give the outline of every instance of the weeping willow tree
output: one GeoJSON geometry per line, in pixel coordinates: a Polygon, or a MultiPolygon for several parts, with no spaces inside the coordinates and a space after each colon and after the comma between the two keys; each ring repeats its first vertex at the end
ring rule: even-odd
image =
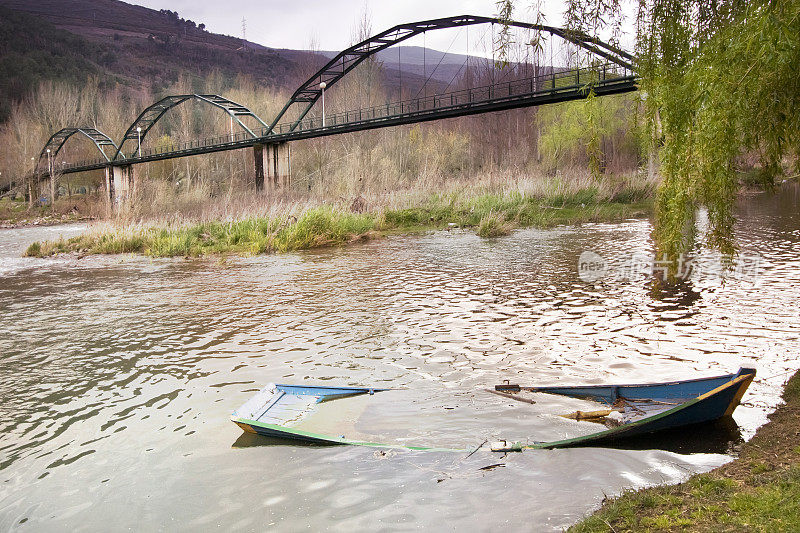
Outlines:
{"type": "Polygon", "coordinates": [[[646,117],[654,149],[659,149],[661,184],[657,198],[655,238],[659,251],[673,257],[689,249],[695,241],[695,214],[699,205],[707,208],[709,225],[704,244],[728,255],[737,250],[733,236],[734,209],[739,183],[735,165],[738,155],[758,155],[760,180],[768,186],[783,172],[799,173],[800,149],[800,0],[567,0],[566,18],[568,27],[614,40],[625,27],[635,27],[637,64],[646,117]]]}
{"type": "Polygon", "coordinates": [[[673,256],[687,249],[694,240],[694,214],[699,204],[708,209],[709,225],[706,244],[727,254],[734,254],[733,211],[739,183],[734,163],[737,156],[746,152],[758,153],[760,161],[760,177],[769,186],[782,171],[785,156],[792,156],[797,166],[800,144],[800,1],[731,1],[662,0],[640,3],[637,46],[643,90],[647,96],[647,111],[656,141],[660,143],[662,183],[657,202],[655,238],[663,252],[673,256]]]}

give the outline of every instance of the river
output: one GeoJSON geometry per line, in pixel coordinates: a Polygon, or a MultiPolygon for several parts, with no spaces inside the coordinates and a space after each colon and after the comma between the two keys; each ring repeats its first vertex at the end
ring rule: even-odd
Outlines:
{"type": "MultiPolygon", "coordinates": [[[[786,184],[775,193],[746,195],[740,203],[737,232],[743,255],[758,258],[757,269],[723,280],[710,268],[668,293],[655,294],[648,279],[610,275],[590,284],[578,277],[578,258],[583,251],[596,252],[619,272],[633,255],[653,255],[648,220],[516,231],[510,236],[487,240],[461,230],[389,238],[338,248],[249,258],[161,259],[115,256],[45,260],[19,257],[31,241],[86,231],[82,225],[0,230],[0,530],[205,530],[215,528],[238,531],[469,529],[561,530],[598,506],[604,496],[629,488],[675,482],[730,461],[738,441],[749,438],[779,401],[782,384],[799,366],[800,188],[786,184]],[[378,385],[413,389],[447,404],[478,403],[478,391],[508,378],[521,383],[630,382],[689,378],[735,371],[741,365],[757,366],[758,376],[735,414],[736,425],[705,435],[662,443],[666,450],[592,448],[529,452],[505,455],[379,451],[364,448],[299,446],[243,434],[228,415],[268,382],[378,385]]],[[[550,420],[531,407],[531,420],[550,420]]],[[[487,409],[486,427],[496,422],[487,409]]]]}

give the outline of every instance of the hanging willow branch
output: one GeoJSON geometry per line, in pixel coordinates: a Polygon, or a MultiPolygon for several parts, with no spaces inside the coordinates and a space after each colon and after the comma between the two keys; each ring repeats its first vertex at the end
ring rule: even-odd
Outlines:
{"type": "Polygon", "coordinates": [[[793,163],[795,173],[800,166],[800,75],[796,75],[800,59],[800,0],[631,0],[633,9],[627,9],[622,0],[567,0],[566,20],[569,28],[616,40],[624,27],[635,27],[637,67],[646,122],[652,141],[650,149],[659,151],[661,185],[657,199],[654,237],[660,252],[673,257],[688,250],[695,242],[695,215],[699,206],[708,209],[708,230],[702,237],[707,246],[732,256],[737,250],[733,234],[735,204],[739,186],[736,161],[744,154],[759,156],[761,182],[768,187],[793,163]],[[633,21],[625,19],[625,12],[635,13],[633,21]]]}
{"type": "Polygon", "coordinates": [[[507,22],[512,20],[513,8],[513,0],[501,0],[496,2],[498,13],[496,17],[501,21],[502,27],[500,31],[495,39],[493,44],[496,58],[495,65],[496,68],[504,69],[508,64],[508,50],[513,42],[512,38],[511,27],[507,22]]]}

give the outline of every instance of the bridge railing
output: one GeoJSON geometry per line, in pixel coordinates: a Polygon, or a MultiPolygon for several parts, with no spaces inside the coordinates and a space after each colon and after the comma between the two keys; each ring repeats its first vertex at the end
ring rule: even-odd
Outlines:
{"type": "Polygon", "coordinates": [[[61,165],[54,165],[54,170],[57,172],[90,166],[94,166],[101,167],[107,165],[108,161],[104,158],[97,158],[95,159],[85,160],[77,162],[71,163],[64,163],[61,165]]]}
{"type": "MultiPolygon", "coordinates": [[[[495,84],[413,99],[340,113],[329,114],[325,115],[325,128],[333,127],[421,112],[426,112],[519,96],[525,96],[570,90],[594,84],[599,84],[630,77],[633,73],[612,62],[591,68],[556,71],[528,78],[500,82],[495,84]]],[[[293,131],[300,131],[322,129],[322,117],[313,117],[301,121],[293,131]]],[[[275,126],[274,134],[290,134],[293,123],[285,123],[275,126]]]]}
{"type": "Polygon", "coordinates": [[[252,140],[252,136],[246,132],[236,132],[234,133],[177,143],[165,144],[146,149],[142,149],[141,154],[141,158],[168,153],[172,153],[195,150],[212,146],[219,146],[252,140]]]}
{"type": "MultiPolygon", "coordinates": [[[[167,153],[178,153],[211,146],[218,146],[251,140],[253,137],[245,132],[236,132],[236,133],[176,143],[164,144],[135,151],[133,154],[128,154],[128,158],[134,162],[139,159],[167,153]]],[[[69,170],[77,168],[94,167],[102,167],[107,165],[108,161],[101,158],[95,159],[63,164],[55,168],[56,171],[69,170]]],[[[125,159],[119,159],[118,163],[124,162],[125,159]]]]}
{"type": "MultiPolygon", "coordinates": [[[[614,63],[609,63],[589,68],[565,70],[557,70],[527,78],[499,82],[492,85],[471,88],[371,107],[325,115],[325,129],[368,121],[374,121],[417,113],[429,113],[434,111],[473,105],[477,103],[575,90],[590,85],[601,85],[634,77],[633,72],[614,63]]],[[[255,138],[243,131],[183,142],[163,144],[138,150],[127,157],[133,162],[155,158],[162,154],[174,154],[189,153],[211,147],[222,148],[238,144],[250,145],[255,138]]],[[[267,127],[253,132],[268,143],[269,137],[322,129],[322,117],[312,117],[301,121],[293,130],[294,122],[279,123],[271,133],[267,127]]],[[[59,170],[101,168],[108,163],[103,158],[63,165],[59,170]]]]}

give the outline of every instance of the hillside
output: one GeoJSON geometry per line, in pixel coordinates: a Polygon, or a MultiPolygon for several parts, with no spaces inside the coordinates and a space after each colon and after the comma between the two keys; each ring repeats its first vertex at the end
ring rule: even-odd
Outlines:
{"type": "Polygon", "coordinates": [[[40,0],[33,2],[26,0],[0,0],[0,4],[8,8],[33,14],[73,33],[104,40],[113,37],[112,31],[122,36],[145,38],[150,34],[168,34],[180,37],[183,42],[191,42],[235,50],[243,45],[240,39],[205,32],[196,22],[181,19],[178,13],[169,11],[158,11],[144,7],[130,4],[117,0],[40,0]]]}
{"type": "MultiPolygon", "coordinates": [[[[6,120],[13,104],[20,101],[44,80],[59,80],[79,84],[88,77],[97,77],[103,85],[123,84],[135,90],[145,87],[157,94],[184,74],[201,80],[214,70],[224,73],[223,78],[231,80],[239,75],[248,76],[261,85],[290,90],[296,87],[338,52],[318,52],[270,48],[234,37],[207,32],[202,21],[184,20],[176,11],[155,10],[114,0],[0,0],[0,124],[6,120]]],[[[442,90],[463,74],[466,56],[449,54],[419,47],[404,46],[399,49],[401,61],[398,66],[397,48],[380,52],[378,58],[384,65],[384,85],[392,98],[397,98],[401,84],[405,96],[418,93],[425,84],[429,90],[442,90]]],[[[216,92],[224,92],[227,87],[219,87],[216,92]]]]}
{"type": "Polygon", "coordinates": [[[13,103],[22,100],[36,84],[45,79],[60,79],[76,83],[89,76],[98,76],[109,80],[102,63],[114,58],[108,55],[109,50],[41,21],[30,15],[13,11],[0,7],[0,123],[6,119],[13,103]]]}
{"type": "Polygon", "coordinates": [[[253,43],[243,43],[240,39],[206,32],[201,23],[183,20],[175,12],[161,12],[115,0],[41,0],[35,3],[18,0],[0,0],[0,122],[6,119],[11,105],[25,97],[42,80],[52,79],[79,82],[89,76],[97,76],[105,83],[122,83],[135,88],[145,85],[155,92],[176,81],[181,74],[202,77],[213,70],[218,70],[229,76],[246,75],[266,86],[289,88],[297,85],[302,76],[324,64],[324,58],[311,52],[269,49],[253,43]]]}
{"type": "MultiPolygon", "coordinates": [[[[387,77],[393,71],[401,70],[404,76],[414,75],[424,77],[423,79],[430,77],[432,82],[439,82],[445,86],[453,83],[461,76],[468,65],[475,66],[486,60],[476,57],[453,53],[447,53],[417,46],[406,46],[400,45],[379,52],[375,55],[382,63],[387,72],[387,77]]],[[[334,57],[339,51],[324,51],[320,53],[328,58],[334,57]]]]}

